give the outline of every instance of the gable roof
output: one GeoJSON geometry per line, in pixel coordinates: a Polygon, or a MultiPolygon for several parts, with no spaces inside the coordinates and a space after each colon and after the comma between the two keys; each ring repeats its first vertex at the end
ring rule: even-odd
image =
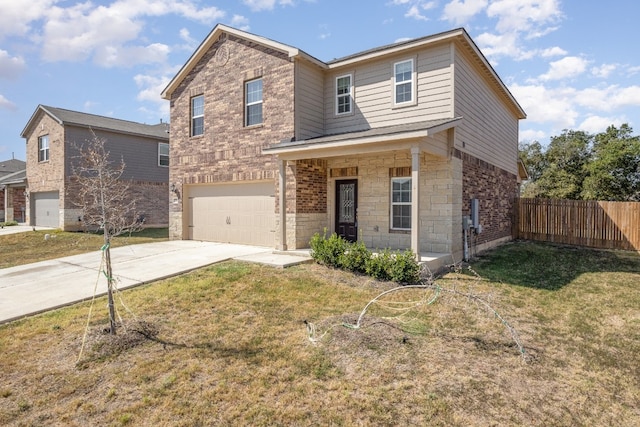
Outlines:
{"type": "Polygon", "coordinates": [[[22,169],[24,170],[17,171],[4,176],[0,176],[0,186],[4,186],[12,184],[24,184],[26,180],[26,169],[22,169]]]}
{"type": "Polygon", "coordinates": [[[482,73],[515,111],[519,119],[525,119],[527,115],[464,28],[460,28],[423,37],[378,47],[327,62],[323,62],[309,55],[297,48],[221,24],[217,24],[214,28],[170,82],[161,94],[162,98],[169,99],[174,91],[223,33],[228,33],[285,53],[291,58],[304,58],[327,70],[412,49],[427,46],[445,41],[454,41],[472,56],[482,73]]]}
{"type": "Polygon", "coordinates": [[[322,67],[326,68],[325,64],[300,50],[300,49],[257,35],[221,24],[217,24],[195,51],[162,92],[161,95],[163,99],[170,99],[171,94],[179,85],[182,81],[197,64],[223,33],[230,34],[243,39],[249,40],[260,45],[285,53],[291,58],[298,57],[304,57],[322,67]]]}
{"type": "Polygon", "coordinates": [[[168,140],[169,138],[167,131],[168,124],[163,123],[152,125],[145,124],[102,116],[42,105],[39,105],[31,117],[21,134],[22,138],[26,138],[32,126],[36,124],[37,118],[40,114],[47,114],[61,125],[71,125],[99,130],[104,130],[127,134],[145,136],[159,139],[168,140]]]}
{"type": "Polygon", "coordinates": [[[26,169],[26,162],[21,160],[13,159],[8,160],[0,162],[0,177],[2,177],[12,173],[26,169]]]}

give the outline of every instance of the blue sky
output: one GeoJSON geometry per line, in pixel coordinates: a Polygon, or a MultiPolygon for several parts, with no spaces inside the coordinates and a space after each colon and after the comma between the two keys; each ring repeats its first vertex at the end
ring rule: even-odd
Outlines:
{"type": "Polygon", "coordinates": [[[635,0],[586,1],[546,0],[248,0],[229,1],[201,0],[119,0],[115,1],[37,0],[0,0],[0,161],[12,158],[25,159],[25,145],[20,133],[39,104],[147,123],[169,120],[169,103],[160,98],[161,91],[216,24],[222,23],[294,46],[321,60],[330,60],[382,45],[461,27],[467,30],[529,116],[520,124],[520,140],[546,143],[565,129],[578,129],[596,133],[613,124],[629,123],[638,135],[640,128],[640,49],[635,28],[640,11],[640,3],[635,0]]]}

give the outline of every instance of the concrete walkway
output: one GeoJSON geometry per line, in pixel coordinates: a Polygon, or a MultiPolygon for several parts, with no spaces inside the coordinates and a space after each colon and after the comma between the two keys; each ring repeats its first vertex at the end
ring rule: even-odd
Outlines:
{"type": "MultiPolygon", "coordinates": [[[[101,261],[101,251],[34,263],[0,270],[0,323],[2,323],[92,298],[95,288],[98,295],[105,295],[107,288],[106,277],[100,273],[101,261]]],[[[288,254],[276,253],[270,248],[229,244],[181,240],[133,245],[111,249],[112,265],[118,288],[123,289],[181,274],[201,267],[231,259],[264,264],[282,268],[310,261],[310,257],[303,254],[288,254]]]]}

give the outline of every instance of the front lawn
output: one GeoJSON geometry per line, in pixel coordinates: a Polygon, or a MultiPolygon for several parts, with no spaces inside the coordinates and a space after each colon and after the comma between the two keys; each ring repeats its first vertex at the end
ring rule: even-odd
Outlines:
{"type": "MultiPolygon", "coordinates": [[[[98,233],[66,232],[56,229],[54,230],[42,230],[4,235],[0,236],[0,268],[4,268],[73,255],[94,251],[99,251],[103,244],[103,235],[98,233]]],[[[130,235],[128,234],[113,238],[111,246],[115,247],[132,244],[147,243],[168,240],[168,228],[149,228],[130,235]]]]}
{"type": "Polygon", "coordinates": [[[394,285],[312,264],[282,270],[239,262],[227,262],[123,292],[119,311],[126,323],[115,339],[101,332],[108,325],[105,299],[95,302],[82,355],[81,351],[90,303],[85,303],[0,326],[0,425],[133,425],[137,426],[286,425],[581,426],[640,425],[640,310],[640,255],[628,253],[577,249],[515,241],[483,257],[471,266],[483,280],[468,271],[450,274],[436,282],[441,288],[406,290],[391,294],[369,310],[360,330],[351,328],[366,303],[394,285]],[[503,324],[481,307],[446,290],[477,296],[487,301],[516,329],[526,350],[523,358],[503,324]]]}

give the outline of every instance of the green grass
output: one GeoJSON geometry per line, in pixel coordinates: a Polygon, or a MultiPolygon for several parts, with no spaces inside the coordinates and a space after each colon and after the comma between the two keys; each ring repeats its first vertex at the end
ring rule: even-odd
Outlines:
{"type": "Polygon", "coordinates": [[[434,294],[416,290],[396,292],[371,309],[359,331],[342,326],[354,322],[367,301],[394,285],[311,264],[282,270],[239,262],[227,262],[124,292],[122,297],[135,316],[119,306],[128,328],[121,328],[115,339],[100,332],[107,324],[104,298],[95,303],[83,355],[77,364],[89,309],[89,302],[0,326],[0,425],[134,425],[138,426],[257,425],[304,425],[565,426],[639,425],[640,331],[640,258],[638,254],[572,249],[517,241],[499,248],[472,265],[484,280],[453,272],[437,282],[442,287],[481,295],[516,328],[527,350],[525,362],[501,323],[467,300],[442,293],[434,303],[415,306],[403,313],[396,309],[404,303],[427,300],[434,294]],[[305,322],[313,324],[320,339],[311,343],[305,322]]]}
{"type": "MultiPolygon", "coordinates": [[[[100,250],[104,242],[102,234],[77,232],[65,232],[58,230],[49,230],[45,231],[31,231],[0,236],[0,268],[4,268],[72,255],[100,250]],[[47,233],[50,237],[45,240],[47,233]]],[[[168,240],[168,228],[148,228],[136,233],[124,235],[113,238],[112,247],[134,244],[145,243],[168,240]]]]}

